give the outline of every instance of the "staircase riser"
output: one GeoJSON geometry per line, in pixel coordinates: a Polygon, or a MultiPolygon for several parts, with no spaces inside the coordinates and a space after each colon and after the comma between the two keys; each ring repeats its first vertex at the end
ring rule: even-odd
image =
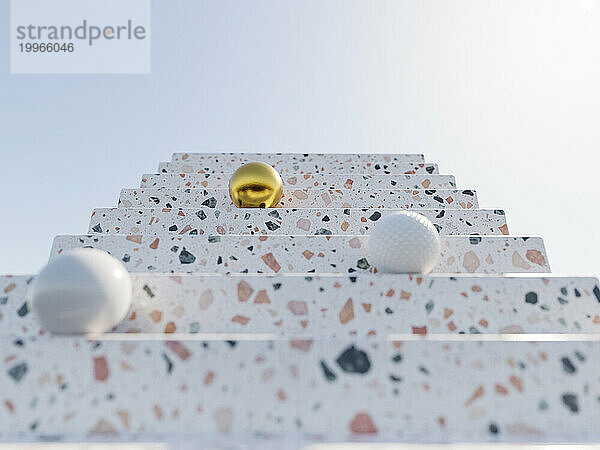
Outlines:
{"type": "Polygon", "coordinates": [[[361,437],[371,440],[421,441],[587,441],[600,439],[598,423],[600,387],[595,361],[600,360],[600,342],[578,342],[558,343],[455,342],[315,341],[204,341],[88,342],[84,339],[68,338],[2,346],[0,353],[3,363],[0,381],[5,388],[1,396],[0,423],[1,438],[50,436],[63,439],[115,439],[141,432],[145,439],[167,434],[172,440],[192,433],[207,438],[225,433],[238,437],[264,435],[286,436],[298,433],[308,439],[343,440],[361,437]]]}
{"type": "MultiPolygon", "coordinates": [[[[360,276],[350,278],[346,276],[257,276],[239,275],[221,276],[132,274],[134,285],[133,305],[128,317],[114,330],[120,332],[162,333],[219,332],[242,333],[272,333],[278,336],[378,336],[384,339],[390,333],[423,334],[496,333],[599,333],[600,329],[598,280],[594,278],[542,277],[462,277],[437,276],[420,278],[402,275],[360,276]]],[[[2,336],[38,336],[42,331],[26,305],[27,283],[32,277],[20,276],[11,278],[0,278],[0,290],[12,286],[0,306],[2,336]]]]}
{"type": "MultiPolygon", "coordinates": [[[[274,166],[281,176],[285,175],[303,173],[332,173],[343,174],[347,173],[362,174],[438,174],[439,170],[437,164],[427,163],[418,163],[394,162],[383,165],[378,165],[370,163],[358,163],[354,164],[342,163],[305,163],[282,162],[274,166]]],[[[241,164],[222,163],[222,164],[213,163],[209,164],[176,162],[175,163],[161,162],[158,168],[158,172],[189,173],[233,173],[241,164]]]]}
{"type": "Polygon", "coordinates": [[[424,162],[424,154],[382,153],[360,153],[356,154],[344,153],[305,154],[299,153],[245,153],[173,153],[171,162],[200,162],[204,164],[213,164],[217,161],[225,161],[233,163],[243,163],[255,161],[260,161],[272,164],[276,164],[284,162],[312,162],[320,164],[324,162],[344,164],[351,163],[359,161],[364,162],[381,163],[381,164],[393,162],[424,162]]]}
{"type": "MultiPolygon", "coordinates": [[[[396,208],[400,209],[435,208],[478,209],[477,192],[470,190],[363,190],[295,189],[285,191],[276,208],[396,208]]],[[[191,208],[214,205],[218,208],[233,207],[228,189],[223,188],[215,189],[186,189],[164,188],[158,189],[148,188],[123,189],[120,194],[119,205],[128,208],[135,207],[191,208]]]]}
{"type": "MultiPolygon", "coordinates": [[[[238,234],[278,234],[301,235],[326,234],[350,234],[355,235],[366,234],[379,219],[397,211],[388,209],[349,209],[333,208],[286,210],[288,209],[250,209],[228,208],[221,209],[209,208],[185,209],[181,210],[144,208],[140,209],[110,208],[98,208],[93,211],[88,232],[136,234],[164,234],[182,235],[190,233],[213,235],[238,234]]],[[[430,219],[436,226],[441,235],[467,235],[471,234],[492,235],[509,234],[504,211],[498,210],[417,209],[416,211],[430,219]]]]}
{"type": "MultiPolygon", "coordinates": [[[[308,189],[317,188],[344,189],[399,189],[403,188],[420,189],[451,189],[456,188],[455,176],[449,175],[381,175],[329,174],[290,174],[283,177],[284,188],[308,189]]],[[[144,174],[139,187],[152,188],[170,187],[181,188],[227,188],[229,183],[230,175],[218,173],[198,174],[161,173],[163,174],[144,174]]]]}
{"type": "MultiPolygon", "coordinates": [[[[368,261],[368,236],[193,236],[177,236],[73,235],[55,237],[51,257],[70,249],[85,247],[99,248],[107,251],[122,261],[130,272],[138,272],[273,273],[366,273],[375,271],[368,261]]],[[[442,253],[433,273],[495,273],[518,272],[550,272],[542,238],[530,238],[495,236],[474,237],[464,236],[441,236],[442,253]]]]}

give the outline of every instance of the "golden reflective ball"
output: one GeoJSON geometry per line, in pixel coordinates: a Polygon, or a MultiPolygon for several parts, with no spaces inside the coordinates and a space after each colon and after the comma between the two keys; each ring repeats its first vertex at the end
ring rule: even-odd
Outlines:
{"type": "Polygon", "coordinates": [[[278,172],[271,166],[262,162],[250,162],[237,169],[230,179],[229,184],[229,194],[235,206],[242,208],[270,208],[276,206],[283,194],[283,185],[282,180],[278,172]]]}

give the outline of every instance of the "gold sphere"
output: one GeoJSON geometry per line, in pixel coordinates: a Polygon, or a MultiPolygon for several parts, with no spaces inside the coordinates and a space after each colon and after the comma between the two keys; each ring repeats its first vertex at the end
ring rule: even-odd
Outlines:
{"type": "Polygon", "coordinates": [[[283,194],[283,185],[282,180],[278,172],[271,166],[262,162],[251,162],[239,167],[231,177],[229,183],[229,194],[235,206],[242,208],[270,208],[276,206],[283,194]]]}

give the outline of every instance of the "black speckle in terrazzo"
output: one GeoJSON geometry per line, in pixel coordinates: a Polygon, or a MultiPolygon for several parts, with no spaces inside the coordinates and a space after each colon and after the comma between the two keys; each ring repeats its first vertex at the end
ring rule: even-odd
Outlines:
{"type": "Polygon", "coordinates": [[[437,196],[434,196],[433,199],[438,202],[443,204],[444,202],[444,201],[441,197],[437,196]]]}
{"type": "Polygon", "coordinates": [[[593,292],[599,303],[600,301],[600,289],[597,284],[593,289],[593,292]]]}
{"type": "Polygon", "coordinates": [[[324,215],[323,219],[322,217],[322,222],[328,222],[330,221],[330,217],[328,215],[324,215]]]}
{"type": "Polygon", "coordinates": [[[7,304],[8,300],[8,297],[6,296],[2,296],[4,297],[0,297],[0,305],[4,305],[7,304]]]}
{"type": "Polygon", "coordinates": [[[393,310],[391,308],[387,307],[385,309],[385,313],[388,314],[393,314],[393,310]]]}
{"type": "Polygon", "coordinates": [[[493,213],[497,215],[501,215],[504,216],[505,214],[506,213],[502,210],[494,210],[493,213]]]}
{"type": "Polygon", "coordinates": [[[237,345],[237,341],[233,340],[226,340],[227,344],[229,344],[229,346],[233,348],[234,347],[237,345]]]}
{"type": "Polygon", "coordinates": [[[128,263],[130,260],[130,255],[126,254],[124,254],[122,258],[122,261],[126,263],[128,263]]]}
{"type": "Polygon", "coordinates": [[[217,243],[221,241],[221,240],[220,236],[209,236],[208,239],[208,243],[217,243]]]}
{"type": "Polygon", "coordinates": [[[201,220],[205,220],[207,217],[206,213],[202,210],[200,210],[196,212],[196,216],[201,220]]]}
{"type": "Polygon", "coordinates": [[[357,267],[360,269],[365,269],[363,270],[369,269],[370,265],[367,260],[366,258],[362,258],[357,261],[357,267]]]}
{"type": "Polygon", "coordinates": [[[14,366],[8,370],[8,375],[16,382],[20,382],[20,380],[24,377],[28,370],[28,368],[27,363],[23,362],[14,366]]]}
{"type": "Polygon", "coordinates": [[[167,374],[171,374],[173,370],[174,365],[166,353],[162,353],[163,359],[165,360],[166,364],[166,370],[167,374]]]}
{"type": "Polygon", "coordinates": [[[371,365],[367,353],[358,349],[353,345],[348,348],[335,360],[342,370],[348,373],[366,374],[370,369],[371,365]]]}
{"type": "Polygon", "coordinates": [[[538,297],[537,293],[530,291],[525,296],[525,302],[531,304],[536,304],[538,301],[538,297]]]}
{"type": "Polygon", "coordinates": [[[281,227],[277,224],[271,221],[267,221],[265,224],[267,228],[271,231],[274,231],[281,227]]]}
{"type": "Polygon", "coordinates": [[[561,398],[563,403],[570,411],[574,413],[578,413],[579,411],[579,407],[578,402],[577,395],[572,393],[564,393],[561,398]]]}
{"type": "Polygon", "coordinates": [[[188,251],[184,247],[179,255],[179,259],[182,265],[183,264],[190,264],[194,262],[195,262],[196,258],[193,254],[188,251]]]}
{"type": "Polygon", "coordinates": [[[196,229],[194,229],[190,231],[189,234],[190,235],[198,235],[198,230],[196,229]]]}
{"type": "Polygon", "coordinates": [[[562,287],[561,286],[560,291],[563,296],[567,296],[568,294],[567,288],[566,287],[562,287]]]}
{"type": "Polygon", "coordinates": [[[499,433],[499,429],[497,425],[494,423],[490,423],[488,427],[488,429],[490,433],[495,435],[499,433]]]}
{"type": "Polygon", "coordinates": [[[381,213],[377,211],[375,211],[369,218],[369,220],[374,221],[375,221],[381,218],[381,213]]]}
{"type": "Polygon", "coordinates": [[[331,370],[325,362],[325,361],[321,360],[320,363],[323,373],[327,381],[331,382],[336,380],[337,379],[337,375],[331,370]]]}
{"type": "Polygon", "coordinates": [[[100,224],[98,224],[93,227],[92,226],[92,230],[95,232],[100,233],[102,232],[102,228],[101,228],[100,224]]]}
{"type": "Polygon", "coordinates": [[[143,289],[147,294],[149,297],[153,298],[155,295],[152,291],[148,285],[144,285],[143,288],[143,289]]]}
{"type": "Polygon", "coordinates": [[[27,302],[24,302],[22,306],[18,309],[17,313],[19,317],[22,317],[26,316],[29,312],[29,310],[27,302]]]}
{"type": "Polygon", "coordinates": [[[273,210],[268,213],[268,216],[272,217],[276,219],[281,220],[281,217],[278,211],[274,210],[273,210]]]}
{"type": "Polygon", "coordinates": [[[429,174],[432,174],[433,173],[435,168],[432,166],[428,166],[427,165],[426,170],[429,174]]]}
{"type": "Polygon", "coordinates": [[[436,224],[434,224],[435,227],[439,234],[441,232],[442,228],[440,225],[436,224]]]}
{"type": "Polygon", "coordinates": [[[321,228],[315,232],[315,235],[332,235],[332,233],[331,231],[324,228],[321,228]]]}
{"type": "Polygon", "coordinates": [[[564,371],[569,374],[572,374],[576,372],[576,368],[568,357],[562,357],[561,360],[563,368],[564,371]]]}
{"type": "Polygon", "coordinates": [[[277,290],[281,288],[282,284],[280,283],[277,283],[273,284],[274,291],[275,290],[277,290]]]}
{"type": "Polygon", "coordinates": [[[215,208],[217,204],[217,202],[216,198],[212,197],[202,202],[203,207],[204,206],[206,206],[210,208],[215,208]]]}
{"type": "Polygon", "coordinates": [[[168,230],[172,232],[177,231],[178,228],[177,225],[173,225],[169,227],[168,230]]]}
{"type": "Polygon", "coordinates": [[[434,302],[431,300],[425,304],[426,313],[427,311],[428,315],[434,308],[434,302]]]}
{"type": "Polygon", "coordinates": [[[482,242],[482,237],[480,236],[470,236],[469,239],[470,244],[473,245],[477,245],[482,242]]]}
{"type": "Polygon", "coordinates": [[[170,250],[172,251],[170,252],[177,253],[179,249],[179,247],[177,246],[172,246],[170,250]]]}

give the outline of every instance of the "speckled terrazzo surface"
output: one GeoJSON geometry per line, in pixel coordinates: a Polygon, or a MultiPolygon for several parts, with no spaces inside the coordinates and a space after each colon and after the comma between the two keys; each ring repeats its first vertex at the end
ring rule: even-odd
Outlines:
{"type": "MultiPolygon", "coordinates": [[[[420,208],[478,208],[477,192],[470,190],[428,190],[398,189],[394,190],[324,189],[286,189],[276,208],[386,208],[411,209],[420,208]]],[[[167,188],[136,188],[122,190],[119,199],[119,206],[129,207],[146,207],[189,208],[205,206],[218,208],[227,207],[234,207],[227,188],[185,189],[167,188]]]]}
{"type": "MultiPolygon", "coordinates": [[[[368,236],[280,236],[238,236],[234,235],[200,236],[97,235],[74,235],[56,236],[50,256],[55,256],[72,248],[89,247],[103,249],[121,260],[130,271],[137,272],[278,273],[351,273],[372,272],[376,269],[368,263],[368,236]]],[[[442,256],[432,272],[443,273],[462,273],[551,272],[542,238],[533,237],[481,236],[442,236],[441,240],[442,256]]]]}
{"type": "MultiPolygon", "coordinates": [[[[380,218],[397,211],[390,209],[319,208],[315,209],[258,209],[218,208],[215,206],[190,209],[150,208],[98,208],[93,211],[89,226],[89,233],[162,234],[186,235],[263,234],[311,235],[316,234],[366,234],[380,218]]],[[[490,235],[509,234],[504,210],[449,209],[419,209],[418,212],[431,220],[441,235],[472,234],[490,235]]]]}
{"type": "MultiPolygon", "coordinates": [[[[361,162],[346,164],[334,163],[292,162],[285,161],[276,165],[276,169],[282,176],[290,174],[307,173],[322,173],[343,174],[347,173],[362,174],[437,174],[439,171],[437,164],[413,162],[399,162],[381,163],[361,162]]],[[[225,162],[221,163],[181,162],[161,162],[158,168],[158,172],[191,173],[232,173],[240,166],[236,164],[234,165],[225,162]]]]}
{"type": "MultiPolygon", "coordinates": [[[[389,334],[404,333],[422,335],[426,334],[529,333],[600,333],[600,290],[596,278],[559,277],[532,275],[518,277],[460,276],[359,275],[355,276],[283,275],[169,275],[133,273],[134,289],[133,305],[128,317],[114,331],[132,333],[271,333],[282,337],[305,336],[322,337],[349,336],[385,338],[389,334]]],[[[0,337],[33,337],[43,334],[25,299],[27,285],[32,282],[32,276],[0,277],[0,337]]]]}
{"type": "Polygon", "coordinates": [[[230,162],[234,164],[245,163],[255,161],[260,161],[279,166],[284,163],[293,162],[313,162],[318,164],[327,163],[333,163],[341,165],[351,165],[357,161],[364,162],[382,163],[399,162],[424,162],[424,154],[392,153],[363,153],[359,154],[337,153],[252,153],[248,152],[240,153],[190,153],[173,153],[171,160],[173,162],[185,162],[192,163],[199,162],[212,165],[220,161],[230,162]]]}
{"type": "Polygon", "coordinates": [[[0,374],[0,382],[11,390],[3,392],[0,419],[3,439],[20,435],[50,436],[54,438],[141,436],[146,438],[187,434],[249,436],[275,436],[296,433],[311,439],[345,440],[360,437],[383,440],[435,441],[458,440],[524,440],[535,441],[594,440],[600,437],[596,424],[600,408],[596,360],[600,359],[600,342],[462,342],[337,340],[195,341],[88,341],[82,338],[13,341],[0,349],[4,369],[0,374]]]}
{"type": "MultiPolygon", "coordinates": [[[[315,188],[328,189],[400,189],[404,188],[417,189],[452,189],[457,187],[455,177],[451,175],[379,175],[331,174],[314,173],[310,174],[290,174],[283,177],[284,188],[309,189],[315,188]]],[[[219,173],[193,174],[179,173],[161,173],[157,174],[144,174],[139,187],[150,188],[172,187],[183,188],[227,188],[229,183],[229,174],[219,173]]]]}
{"type": "Polygon", "coordinates": [[[121,260],[133,275],[133,304],[125,320],[108,333],[96,336],[54,337],[40,327],[26,297],[34,276],[0,276],[0,440],[61,441],[65,440],[214,441],[227,436],[236,448],[251,440],[262,442],[380,441],[447,442],[529,442],[600,441],[597,419],[600,413],[600,289],[597,278],[552,276],[542,238],[509,235],[504,210],[479,208],[475,190],[457,189],[453,175],[440,175],[436,164],[424,163],[424,155],[178,154],[160,166],[159,174],[143,175],[141,188],[122,190],[118,208],[97,208],[91,216],[88,235],[57,236],[50,257],[76,247],[102,248],[121,260]],[[368,232],[378,220],[400,209],[413,209],[431,219],[441,235],[442,254],[433,276],[379,274],[368,262],[368,232]],[[285,196],[278,209],[236,209],[227,195],[228,174],[253,159],[271,163],[284,178],[285,196]]]}

